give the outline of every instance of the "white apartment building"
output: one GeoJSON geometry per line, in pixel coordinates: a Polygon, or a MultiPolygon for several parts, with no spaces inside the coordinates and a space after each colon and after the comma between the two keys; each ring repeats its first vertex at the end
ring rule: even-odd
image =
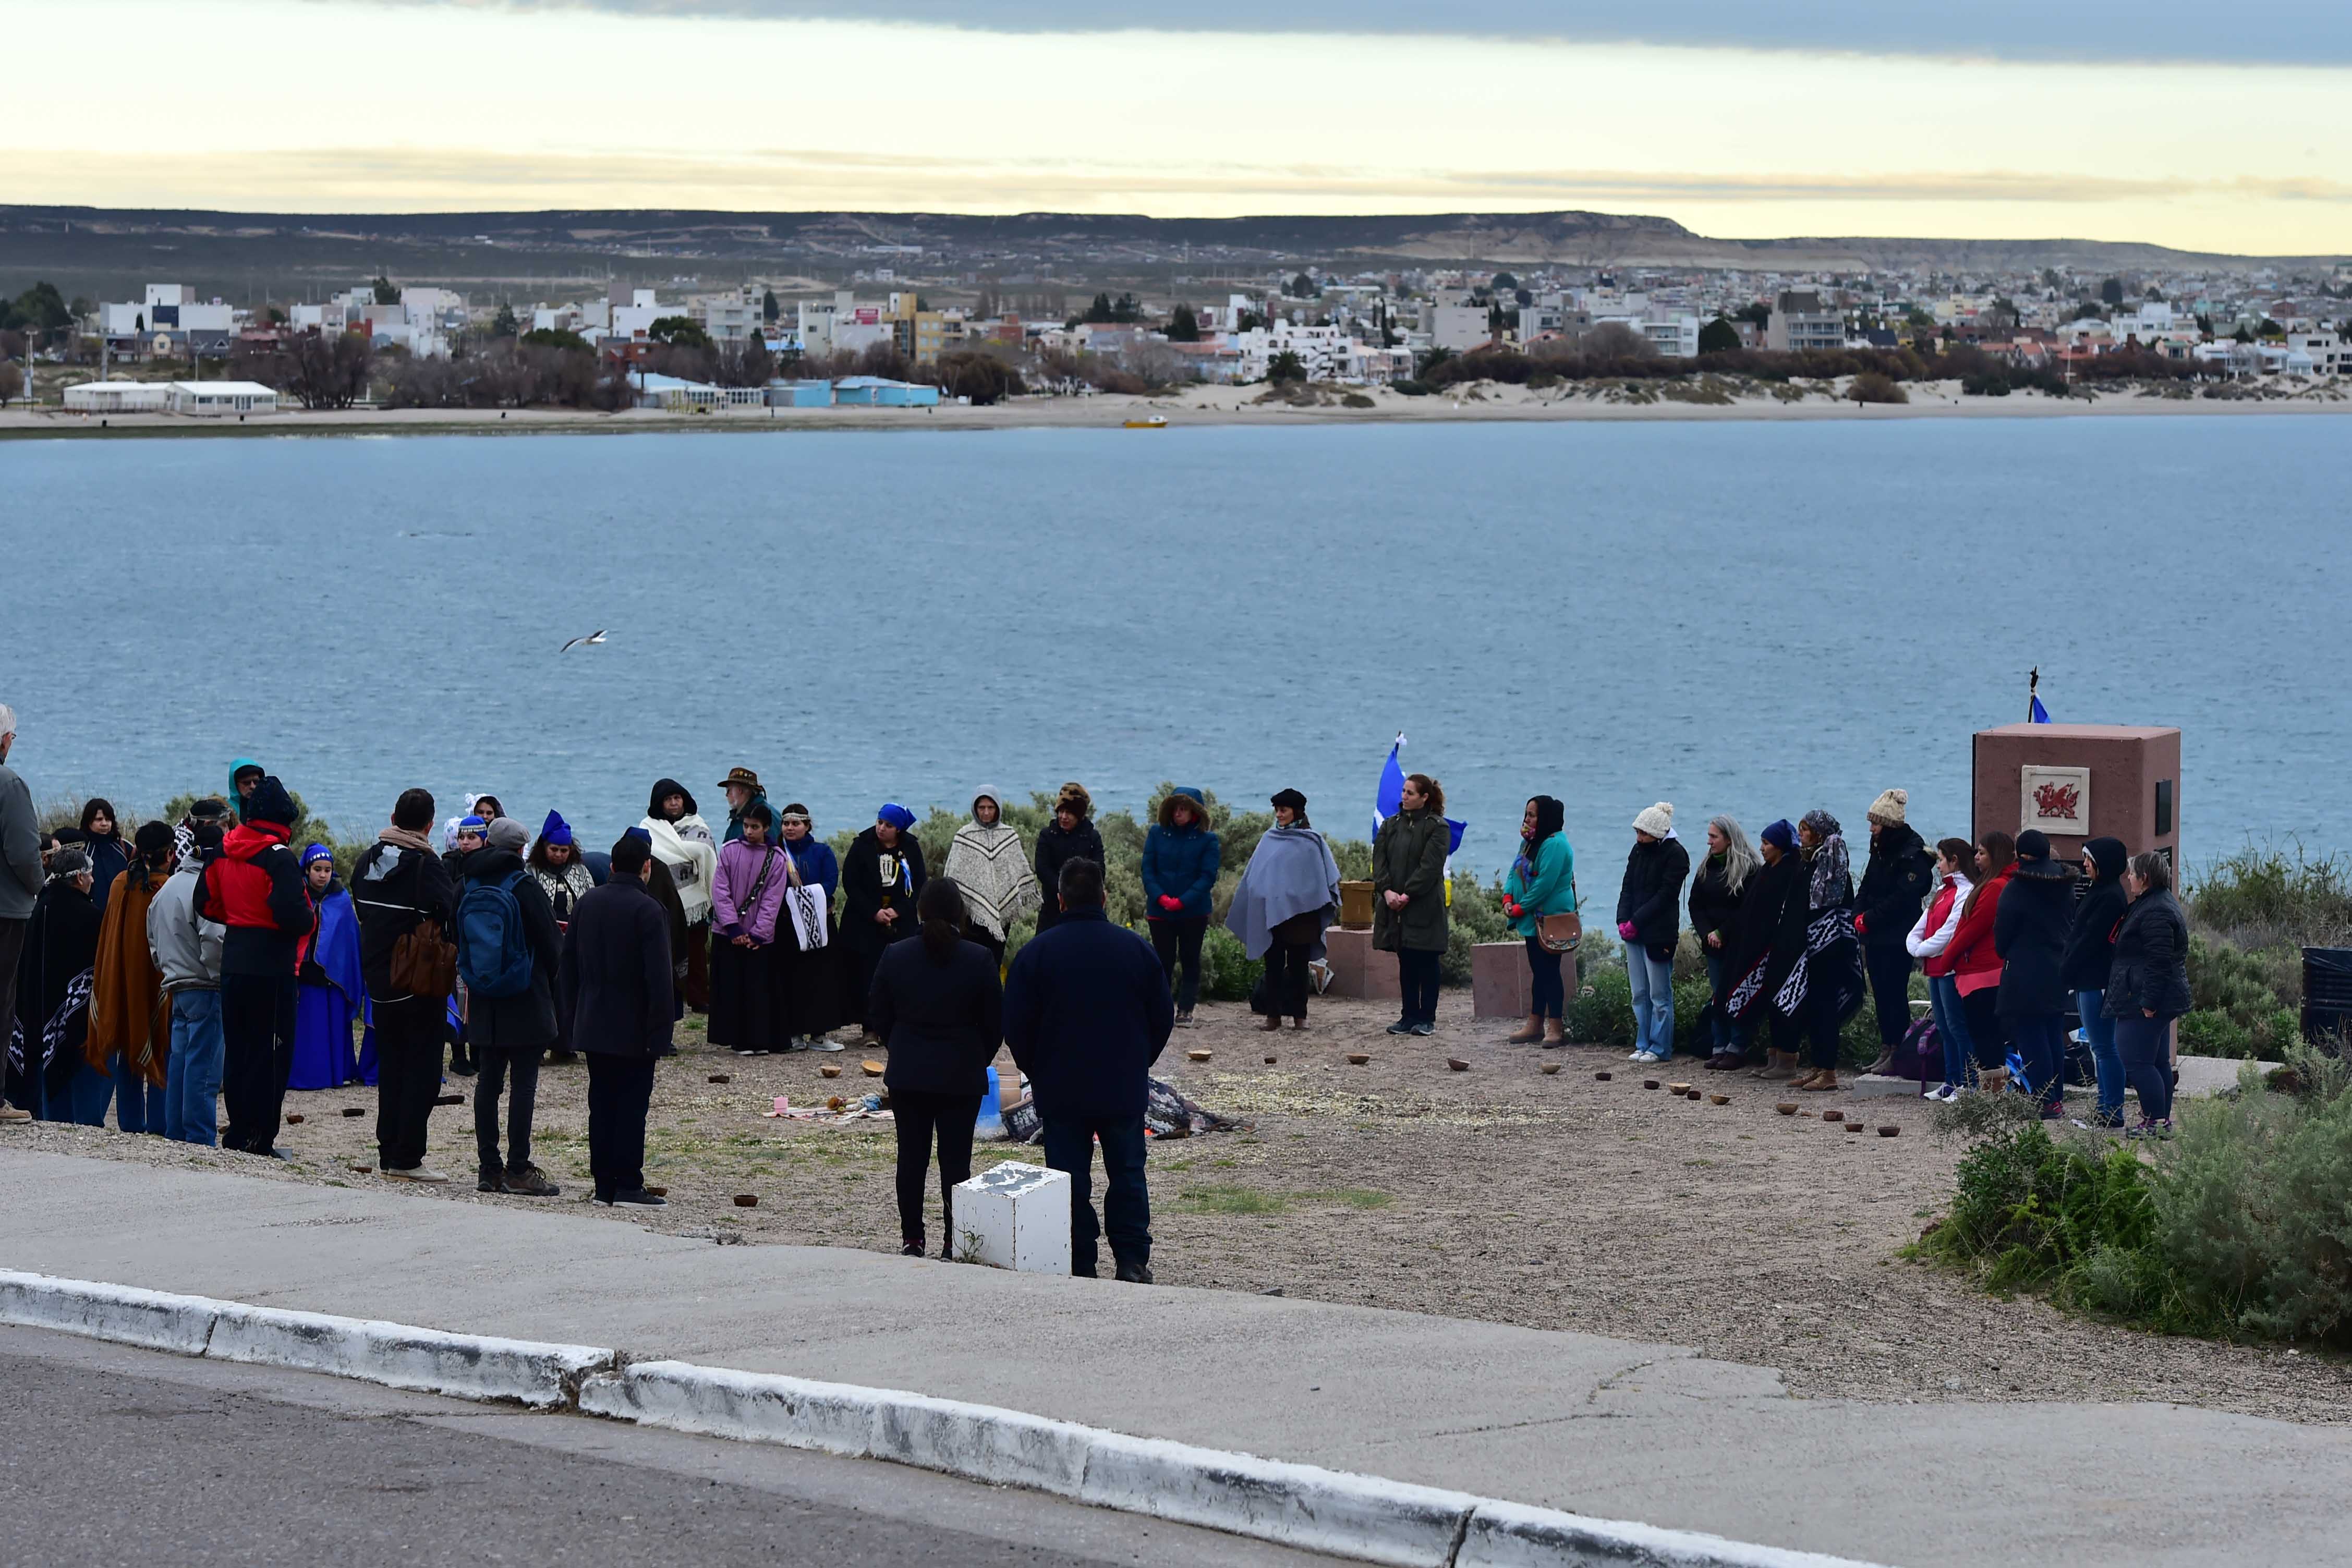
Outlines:
{"type": "Polygon", "coordinates": [[[1775,351],[1842,350],[1847,340],[1843,312],[1822,300],[1814,291],[1784,291],[1779,294],[1765,330],[1765,348],[1775,351]]]}

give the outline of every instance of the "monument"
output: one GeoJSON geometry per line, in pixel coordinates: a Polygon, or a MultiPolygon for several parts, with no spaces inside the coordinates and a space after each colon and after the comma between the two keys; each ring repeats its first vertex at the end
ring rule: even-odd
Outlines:
{"type": "Polygon", "coordinates": [[[2180,734],[2178,728],[2022,722],[1981,731],[1973,737],[1972,821],[1976,836],[1996,830],[2014,834],[2035,828],[2050,838],[2053,857],[2074,860],[2088,839],[2104,836],[2118,838],[2132,853],[2155,849],[2177,863],[2179,818],[2180,734]]]}

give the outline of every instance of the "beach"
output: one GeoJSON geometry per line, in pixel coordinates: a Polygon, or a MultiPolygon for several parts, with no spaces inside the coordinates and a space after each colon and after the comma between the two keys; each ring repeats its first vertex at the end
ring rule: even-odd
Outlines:
{"type": "Polygon", "coordinates": [[[1025,395],[987,406],[769,408],[698,413],[641,409],[612,413],[562,408],[289,410],[243,420],[158,413],[92,415],[14,407],[0,411],[0,439],[111,436],[613,434],[680,431],[950,430],[1117,428],[1159,417],[1171,426],[1631,421],[1884,421],[1928,418],[2082,418],[2101,416],[2352,413],[2352,390],[2336,382],[2243,386],[2226,398],[2134,387],[2061,399],[2029,391],[2000,397],[1964,395],[1958,382],[1909,382],[1906,404],[1859,404],[1843,397],[1834,382],[1744,383],[1701,380],[1568,382],[1539,390],[1497,382],[1465,383],[1417,397],[1387,389],[1309,385],[1281,392],[1262,385],[1195,385],[1159,394],[1025,395]]]}

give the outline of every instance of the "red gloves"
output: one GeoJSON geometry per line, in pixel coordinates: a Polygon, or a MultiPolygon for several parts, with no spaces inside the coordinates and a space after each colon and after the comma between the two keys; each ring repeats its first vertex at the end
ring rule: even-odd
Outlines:
{"type": "Polygon", "coordinates": [[[1634,940],[1636,934],[1636,926],[1631,922],[1622,922],[1617,928],[1621,938],[1629,941],[1634,940]]]}
{"type": "Polygon", "coordinates": [[[1162,910],[1172,913],[1179,911],[1183,907],[1182,899],[1173,895],[1161,895],[1158,901],[1162,910]]]}
{"type": "Polygon", "coordinates": [[[1514,919],[1521,917],[1524,913],[1522,907],[1514,901],[1507,900],[1504,906],[1504,910],[1507,916],[1514,919]]]}
{"type": "Polygon", "coordinates": [[[1854,928],[1857,934],[1866,934],[1866,916],[1858,915],[1854,917],[1854,928]]]}

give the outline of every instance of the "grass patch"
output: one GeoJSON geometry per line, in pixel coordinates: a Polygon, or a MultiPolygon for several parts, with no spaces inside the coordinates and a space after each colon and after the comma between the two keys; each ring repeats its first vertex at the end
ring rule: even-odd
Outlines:
{"type": "Polygon", "coordinates": [[[1285,1212],[1288,1199],[1283,1196],[1236,1186],[1220,1185],[1190,1188],[1177,1196],[1179,1203],[1201,1212],[1232,1215],[1271,1215],[1285,1212]]]}
{"type": "Polygon", "coordinates": [[[1356,1187],[1306,1191],[1296,1195],[1300,1200],[1329,1203],[1360,1210],[1385,1208],[1394,1202],[1393,1195],[1374,1189],[1356,1187]]]}

